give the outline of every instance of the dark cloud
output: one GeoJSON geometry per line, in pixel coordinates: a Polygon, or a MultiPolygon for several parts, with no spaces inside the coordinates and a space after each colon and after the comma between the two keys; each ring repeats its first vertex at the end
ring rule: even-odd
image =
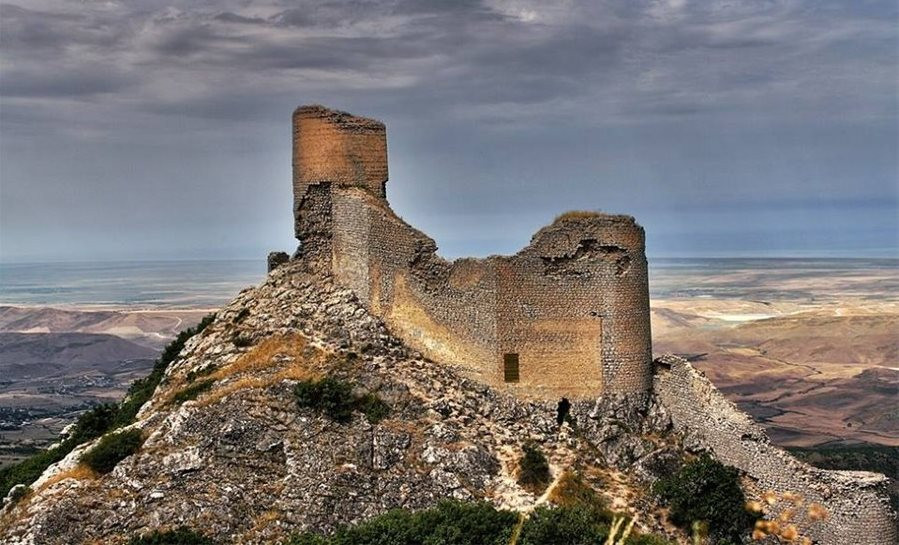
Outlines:
{"type": "Polygon", "coordinates": [[[646,222],[658,230],[691,222],[676,212],[688,206],[704,221],[719,221],[713,207],[732,205],[747,226],[759,208],[739,208],[748,200],[799,209],[796,198],[812,205],[823,196],[853,205],[821,208],[825,217],[801,216],[825,230],[853,214],[866,226],[864,244],[894,240],[897,218],[858,199],[896,202],[899,9],[894,1],[806,0],[617,0],[564,4],[536,0],[224,1],[215,3],[151,0],[67,3],[34,0],[22,5],[0,4],[0,155],[0,232],[4,254],[24,255],[23,240],[41,240],[54,248],[61,228],[88,225],[99,237],[81,245],[86,252],[102,242],[102,232],[139,238],[153,235],[152,218],[186,234],[192,249],[207,237],[229,248],[263,246],[268,238],[289,237],[289,204],[272,221],[264,208],[289,202],[289,113],[297,103],[319,102],[385,119],[391,128],[392,194],[399,207],[459,252],[483,250],[475,241],[507,236],[518,243],[561,207],[595,207],[668,218],[646,222]],[[219,228],[246,214],[257,236],[234,241],[190,222],[198,206],[219,228]],[[132,232],[109,219],[146,191],[141,205],[160,209],[132,232]],[[159,196],[188,189],[197,197],[174,201],[159,196]],[[201,195],[216,195],[216,207],[204,206],[201,195]],[[459,222],[492,230],[493,235],[460,226],[459,222]],[[65,150],[69,157],[37,152],[45,149],[65,150]],[[228,170],[218,169],[218,156],[227,156],[228,170]],[[245,210],[252,199],[263,212],[245,210]],[[59,199],[71,186],[82,190],[59,199]]]}

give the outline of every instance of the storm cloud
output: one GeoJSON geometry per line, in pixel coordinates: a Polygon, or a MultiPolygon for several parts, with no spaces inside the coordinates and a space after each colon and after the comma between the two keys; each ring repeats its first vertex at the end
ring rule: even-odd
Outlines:
{"type": "Polygon", "coordinates": [[[516,0],[364,1],[34,1],[0,4],[0,260],[261,256],[266,250],[291,247],[290,112],[300,103],[321,103],[386,121],[392,171],[387,195],[405,218],[433,235],[446,256],[516,251],[539,226],[567,207],[631,213],[648,229],[650,255],[896,255],[899,200],[899,86],[899,8],[894,1],[742,0],[619,0],[542,2],[516,0]]]}

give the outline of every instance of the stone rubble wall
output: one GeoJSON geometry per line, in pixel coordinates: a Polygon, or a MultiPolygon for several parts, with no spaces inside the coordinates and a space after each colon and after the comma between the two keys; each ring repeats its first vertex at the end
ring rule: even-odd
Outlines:
{"type": "Polygon", "coordinates": [[[888,480],[881,474],[853,471],[831,471],[815,468],[797,460],[786,452],[772,445],[762,428],[725,398],[704,375],[685,360],[671,355],[658,358],[654,388],[657,396],[671,418],[675,431],[683,434],[686,448],[695,451],[710,451],[715,458],[746,473],[758,491],[792,492],[800,494],[808,502],[819,502],[827,508],[830,517],[825,521],[813,522],[799,519],[799,526],[817,543],[824,545],[894,545],[899,542],[896,517],[890,507],[887,492],[888,480]]]}
{"type": "Polygon", "coordinates": [[[537,232],[528,246],[515,255],[449,262],[438,256],[435,241],[395,216],[386,199],[386,133],[381,123],[318,107],[301,107],[294,115],[294,181],[297,235],[303,247],[303,258],[312,270],[333,275],[358,295],[369,311],[384,319],[401,338],[433,360],[457,362],[472,371],[479,380],[539,398],[593,398],[601,392],[640,393],[651,388],[651,352],[647,271],[643,230],[631,217],[602,214],[581,214],[561,219],[537,232]],[[503,354],[519,354],[520,383],[504,384],[503,354]]]}

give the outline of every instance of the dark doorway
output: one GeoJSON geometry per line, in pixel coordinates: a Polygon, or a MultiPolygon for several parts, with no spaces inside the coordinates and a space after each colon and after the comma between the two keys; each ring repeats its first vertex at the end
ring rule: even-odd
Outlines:
{"type": "Polygon", "coordinates": [[[504,373],[504,381],[507,383],[516,383],[520,380],[519,357],[518,353],[507,353],[503,355],[504,373]]]}
{"type": "Polygon", "coordinates": [[[563,397],[558,403],[557,410],[557,424],[561,426],[569,417],[571,405],[570,401],[566,398],[563,397]]]}

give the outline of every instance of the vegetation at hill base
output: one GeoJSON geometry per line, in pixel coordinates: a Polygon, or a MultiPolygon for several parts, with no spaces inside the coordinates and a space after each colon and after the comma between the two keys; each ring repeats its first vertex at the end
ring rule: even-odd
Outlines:
{"type": "MultiPolygon", "coordinates": [[[[485,502],[466,502],[446,500],[429,509],[420,511],[394,510],[364,522],[339,528],[331,535],[309,532],[294,535],[284,545],[561,545],[603,545],[609,537],[615,516],[594,493],[574,499],[570,505],[538,508],[527,518],[517,513],[496,508],[485,502]]],[[[623,533],[616,533],[615,544],[630,545],[671,545],[667,539],[652,535],[631,535],[623,538],[623,533]]]]}
{"type": "Polygon", "coordinates": [[[358,411],[365,415],[370,423],[376,423],[387,417],[390,411],[389,406],[375,394],[369,393],[357,396],[354,392],[354,385],[348,382],[334,377],[326,377],[317,380],[313,379],[300,381],[294,388],[294,392],[298,405],[303,408],[310,408],[340,423],[347,423],[351,421],[353,412],[358,411]]]}
{"type": "Polygon", "coordinates": [[[214,315],[210,314],[205,317],[195,326],[182,331],[173,341],[166,346],[149,375],[132,383],[124,399],[118,404],[105,404],[99,405],[81,415],[66,439],[51,448],[39,452],[28,458],[10,466],[0,469],[0,503],[4,500],[10,489],[19,484],[30,485],[51,465],[58,462],[80,445],[97,438],[108,432],[133,423],[141,406],[148,401],[164,376],[165,371],[176,358],[190,338],[204,330],[214,320],[214,315]]]}
{"type": "Polygon", "coordinates": [[[712,544],[721,545],[742,544],[742,537],[746,535],[754,521],[752,516],[746,509],[746,499],[741,488],[738,470],[720,463],[707,455],[702,456],[683,465],[676,473],[661,479],[654,485],[653,490],[662,502],[670,508],[670,520],[677,525],[688,530],[698,522],[707,525],[712,544]]]}
{"type": "Polygon", "coordinates": [[[216,542],[188,528],[183,527],[174,530],[162,532],[156,531],[146,535],[133,537],[128,543],[128,545],[216,545],[216,542]]]}

